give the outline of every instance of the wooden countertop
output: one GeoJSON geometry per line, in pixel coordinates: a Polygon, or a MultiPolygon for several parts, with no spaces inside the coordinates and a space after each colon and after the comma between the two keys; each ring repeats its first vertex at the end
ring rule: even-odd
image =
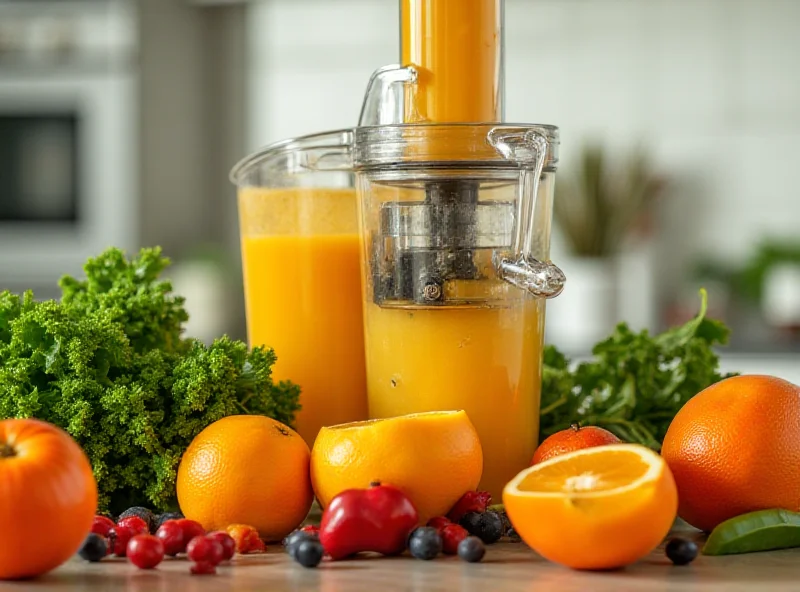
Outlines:
{"type": "Polygon", "coordinates": [[[239,557],[230,566],[220,566],[217,576],[189,576],[189,562],[184,559],[165,560],[156,570],[139,570],[122,559],[108,559],[96,565],[74,560],[48,575],[30,582],[0,583],[0,592],[13,592],[51,590],[55,592],[230,592],[301,592],[315,590],[326,592],[443,591],[456,590],[468,592],[544,591],[565,592],[607,592],[625,590],[666,592],[709,591],[731,592],[756,590],[766,592],[800,589],[800,549],[726,557],[700,557],[688,566],[673,567],[660,549],[644,560],[623,570],[599,573],[574,571],[542,560],[523,543],[501,542],[488,548],[487,556],[481,564],[468,564],[452,556],[425,562],[408,557],[390,558],[365,558],[334,563],[325,561],[318,569],[306,569],[292,562],[277,545],[264,555],[239,557]]]}

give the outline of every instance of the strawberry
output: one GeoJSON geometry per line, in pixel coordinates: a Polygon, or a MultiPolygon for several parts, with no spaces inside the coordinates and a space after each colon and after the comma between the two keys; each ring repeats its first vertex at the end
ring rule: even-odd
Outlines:
{"type": "Polygon", "coordinates": [[[485,512],[491,501],[491,493],[483,491],[471,491],[464,494],[450,511],[447,516],[450,521],[457,524],[465,514],[472,512],[485,512]]]}

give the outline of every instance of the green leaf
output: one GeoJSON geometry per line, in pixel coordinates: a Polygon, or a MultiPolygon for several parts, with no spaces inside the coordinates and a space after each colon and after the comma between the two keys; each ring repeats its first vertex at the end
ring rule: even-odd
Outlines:
{"type": "Polygon", "coordinates": [[[693,396],[711,384],[725,377],[718,372],[719,359],[712,348],[728,339],[728,328],[718,321],[706,319],[707,294],[702,290],[699,314],[685,324],[652,337],[646,331],[634,332],[624,323],[619,324],[610,336],[593,347],[593,358],[572,368],[565,356],[551,346],[545,347],[542,383],[540,439],[575,423],[605,427],[626,441],[639,443],[657,450],[674,415],[693,396]]]}

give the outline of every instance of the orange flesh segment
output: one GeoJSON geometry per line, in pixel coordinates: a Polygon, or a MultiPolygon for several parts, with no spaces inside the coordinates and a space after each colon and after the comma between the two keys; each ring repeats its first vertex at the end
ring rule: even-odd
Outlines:
{"type": "Polygon", "coordinates": [[[517,489],[522,492],[564,493],[569,494],[610,491],[627,486],[645,476],[650,469],[650,465],[637,454],[629,451],[617,450],[604,450],[602,454],[589,454],[579,455],[559,462],[558,459],[542,464],[540,469],[533,472],[519,483],[517,489]]]}

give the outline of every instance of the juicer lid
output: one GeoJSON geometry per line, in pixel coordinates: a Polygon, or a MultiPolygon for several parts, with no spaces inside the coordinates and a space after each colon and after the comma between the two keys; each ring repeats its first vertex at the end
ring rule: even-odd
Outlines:
{"type": "Polygon", "coordinates": [[[492,168],[516,168],[524,158],[517,152],[507,150],[507,145],[499,145],[496,138],[536,134],[545,140],[546,146],[543,167],[543,171],[555,171],[558,161],[559,130],[556,126],[541,124],[486,123],[412,123],[357,127],[353,131],[353,168],[357,170],[386,166],[409,168],[423,166],[427,167],[492,168]]]}
{"type": "Polygon", "coordinates": [[[543,171],[554,171],[558,162],[559,130],[556,126],[541,124],[466,123],[433,124],[429,123],[409,123],[359,127],[322,132],[283,140],[266,146],[241,160],[232,168],[229,178],[236,186],[261,186],[274,183],[279,176],[330,171],[348,172],[389,166],[399,168],[427,167],[512,168],[519,166],[518,161],[496,145],[492,138],[502,135],[534,133],[547,140],[543,171]]]}

